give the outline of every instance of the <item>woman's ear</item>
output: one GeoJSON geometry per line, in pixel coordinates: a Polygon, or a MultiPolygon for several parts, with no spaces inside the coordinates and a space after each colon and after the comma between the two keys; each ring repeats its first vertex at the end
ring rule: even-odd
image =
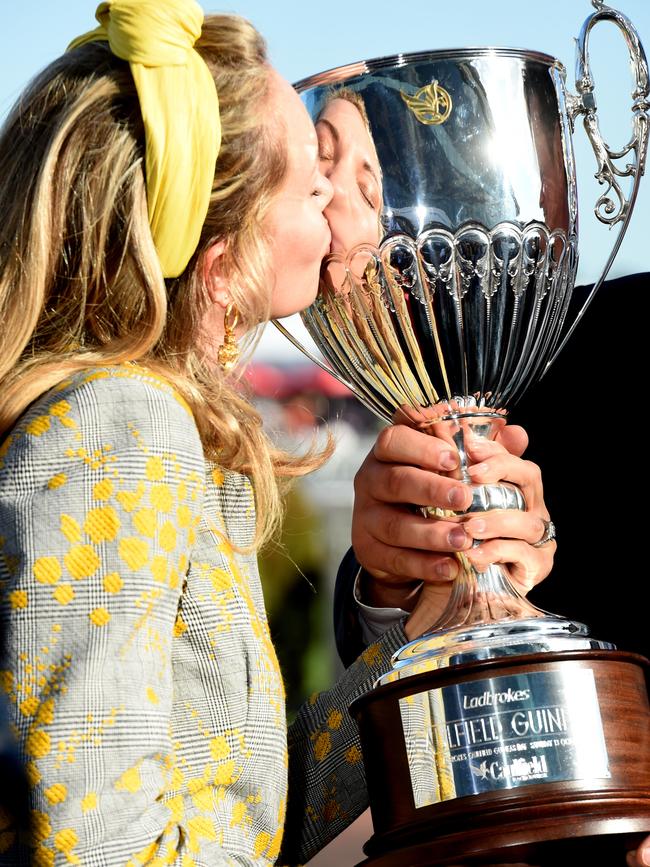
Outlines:
{"type": "Polygon", "coordinates": [[[224,271],[224,254],[226,247],[226,241],[222,239],[217,241],[208,248],[203,257],[203,277],[211,302],[217,304],[225,309],[233,301],[229,288],[229,282],[224,271]]]}

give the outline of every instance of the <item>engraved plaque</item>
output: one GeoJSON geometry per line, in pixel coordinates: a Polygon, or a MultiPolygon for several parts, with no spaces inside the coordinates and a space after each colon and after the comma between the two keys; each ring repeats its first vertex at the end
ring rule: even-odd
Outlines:
{"type": "Polygon", "coordinates": [[[420,807],[459,797],[538,783],[610,777],[607,752],[593,672],[589,668],[566,671],[544,671],[465,682],[412,695],[399,701],[415,806],[420,807]]]}

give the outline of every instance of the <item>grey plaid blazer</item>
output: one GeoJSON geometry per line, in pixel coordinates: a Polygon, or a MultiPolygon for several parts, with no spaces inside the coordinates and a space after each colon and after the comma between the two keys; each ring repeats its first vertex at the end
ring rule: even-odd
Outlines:
{"type": "Polygon", "coordinates": [[[29,781],[32,823],[29,844],[11,845],[11,828],[1,834],[0,864],[171,865],[206,867],[300,863],[310,857],[352,821],[367,804],[358,734],[346,708],[388,668],[391,654],[407,640],[398,626],[362,654],[332,690],[311,697],[287,734],[282,680],[269,634],[255,556],[236,552],[250,543],[254,525],[254,502],[249,479],[206,463],[191,412],[169,384],[141,368],[124,366],[87,371],[60,385],[30,408],[0,449],[0,569],[4,646],[0,676],[29,781]]]}

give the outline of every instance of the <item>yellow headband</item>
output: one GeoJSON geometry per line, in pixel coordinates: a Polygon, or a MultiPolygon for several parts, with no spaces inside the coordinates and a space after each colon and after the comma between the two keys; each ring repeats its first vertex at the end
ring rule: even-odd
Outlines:
{"type": "Polygon", "coordinates": [[[145,161],[149,221],[153,238],[165,277],[177,277],[183,272],[197,247],[207,212],[221,140],[218,96],[212,76],[205,62],[193,47],[200,35],[204,17],[201,7],[193,0],[108,0],[97,7],[96,16],[100,27],[75,39],[68,50],[93,41],[108,41],[112,54],[129,62],[138,95],[144,125],[146,146],[145,161]]]}

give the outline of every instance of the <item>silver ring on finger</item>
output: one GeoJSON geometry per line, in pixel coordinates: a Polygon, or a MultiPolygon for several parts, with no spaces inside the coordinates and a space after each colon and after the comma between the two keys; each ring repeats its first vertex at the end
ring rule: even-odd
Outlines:
{"type": "Polygon", "coordinates": [[[556,529],[554,523],[550,520],[546,520],[542,518],[542,521],[544,525],[544,530],[540,539],[536,543],[531,543],[533,547],[538,548],[543,546],[556,539],[556,529]]]}

